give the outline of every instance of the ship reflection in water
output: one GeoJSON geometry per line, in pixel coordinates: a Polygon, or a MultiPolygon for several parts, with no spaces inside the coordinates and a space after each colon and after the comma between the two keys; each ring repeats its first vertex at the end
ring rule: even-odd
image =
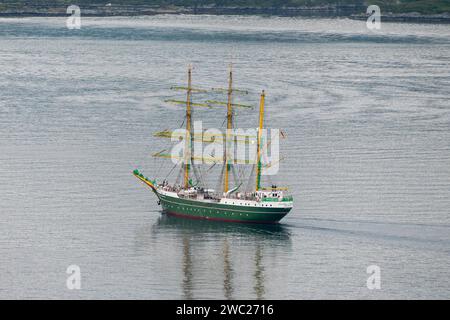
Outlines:
{"type": "MultiPolygon", "coordinates": [[[[161,237],[175,238],[173,254],[168,251],[168,255],[181,255],[180,263],[177,269],[181,272],[181,288],[182,296],[177,297],[187,299],[220,297],[221,294],[225,299],[237,299],[241,298],[262,299],[267,298],[266,281],[269,275],[265,273],[267,264],[275,265],[283,263],[283,255],[291,253],[291,242],[290,235],[286,227],[278,224],[271,225],[235,224],[176,218],[163,214],[152,227],[152,237],[156,240],[161,237]]],[[[170,268],[168,264],[166,269],[169,273],[170,268]]]]}

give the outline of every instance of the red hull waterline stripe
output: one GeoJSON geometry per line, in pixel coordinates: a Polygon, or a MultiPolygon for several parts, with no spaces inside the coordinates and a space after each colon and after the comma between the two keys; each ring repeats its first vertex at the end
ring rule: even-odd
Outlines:
{"type": "Polygon", "coordinates": [[[276,221],[263,221],[265,220],[257,221],[251,221],[231,219],[221,218],[204,217],[200,216],[195,216],[184,214],[176,213],[165,210],[163,212],[171,216],[173,216],[181,218],[186,218],[194,220],[205,220],[210,221],[231,222],[235,223],[254,224],[277,224],[280,222],[276,221]]]}

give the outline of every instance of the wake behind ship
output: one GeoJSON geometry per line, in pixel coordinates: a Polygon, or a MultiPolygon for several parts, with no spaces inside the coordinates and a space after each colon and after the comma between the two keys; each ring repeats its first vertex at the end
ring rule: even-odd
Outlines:
{"type": "MultiPolygon", "coordinates": [[[[233,132],[234,108],[248,108],[252,106],[241,104],[232,103],[233,92],[246,93],[246,91],[234,89],[232,85],[232,71],[230,67],[228,89],[212,89],[216,91],[221,90],[227,94],[227,102],[209,100],[204,103],[192,103],[192,94],[198,92],[203,93],[207,90],[193,88],[191,84],[192,80],[192,71],[189,67],[188,74],[188,83],[186,87],[173,87],[173,89],[186,91],[186,100],[165,100],[177,104],[182,104],[186,106],[186,113],[185,118],[186,126],[185,135],[182,139],[185,145],[182,156],[178,157],[172,154],[160,152],[154,154],[155,157],[174,159],[180,162],[180,175],[183,179],[182,183],[177,182],[170,184],[165,178],[160,184],[155,180],[150,180],[136,169],[132,173],[148,186],[155,194],[164,212],[170,215],[186,218],[234,222],[257,223],[276,223],[289,213],[293,206],[293,197],[286,194],[287,188],[280,188],[274,185],[268,188],[262,187],[261,182],[262,171],[272,164],[263,164],[262,157],[271,141],[264,141],[262,135],[264,120],[264,114],[265,92],[261,92],[259,107],[259,125],[255,135],[240,135],[233,132]],[[192,131],[192,107],[213,107],[216,106],[226,106],[227,110],[226,118],[227,124],[227,132],[219,137],[211,137],[205,132],[197,133],[192,131]],[[223,163],[220,179],[222,190],[208,188],[202,179],[198,166],[199,162],[214,166],[218,163],[223,163]],[[194,155],[193,148],[194,141],[223,144],[223,157],[203,157],[199,158],[194,155]],[[237,164],[250,164],[255,173],[253,190],[241,190],[243,183],[237,178],[233,167],[237,164]],[[237,143],[256,144],[256,158],[254,162],[241,159],[236,159],[230,146],[237,143]],[[230,189],[230,172],[235,178],[235,185],[230,189]]],[[[173,132],[166,130],[155,134],[156,136],[170,138],[173,132]]]]}

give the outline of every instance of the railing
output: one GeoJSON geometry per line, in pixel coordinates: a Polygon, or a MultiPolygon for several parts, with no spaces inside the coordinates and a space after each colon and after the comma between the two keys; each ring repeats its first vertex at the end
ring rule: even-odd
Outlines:
{"type": "Polygon", "coordinates": [[[288,196],[284,196],[281,200],[278,198],[266,197],[268,198],[262,198],[262,201],[265,202],[278,202],[282,201],[284,202],[293,201],[293,197],[290,195],[288,196]]]}

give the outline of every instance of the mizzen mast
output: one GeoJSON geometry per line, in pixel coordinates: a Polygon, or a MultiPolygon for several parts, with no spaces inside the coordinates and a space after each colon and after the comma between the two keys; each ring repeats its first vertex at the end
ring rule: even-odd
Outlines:
{"type": "Polygon", "coordinates": [[[256,176],[256,191],[259,191],[261,188],[261,171],[262,167],[261,160],[261,147],[262,133],[264,118],[264,113],[265,93],[263,89],[260,98],[259,119],[259,123],[257,139],[257,164],[256,171],[257,169],[256,176]]]}

